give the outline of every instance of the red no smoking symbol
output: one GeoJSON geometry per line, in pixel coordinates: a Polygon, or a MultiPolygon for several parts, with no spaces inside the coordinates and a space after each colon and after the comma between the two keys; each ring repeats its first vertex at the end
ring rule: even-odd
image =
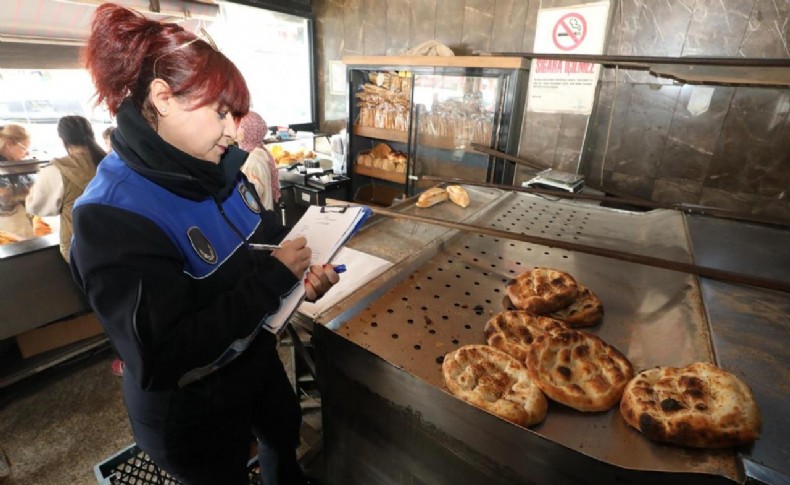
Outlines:
{"type": "Polygon", "coordinates": [[[569,13],[560,18],[555,25],[553,29],[552,39],[557,48],[564,51],[569,51],[578,47],[586,37],[587,29],[586,21],[582,15],[577,13],[569,13]]]}

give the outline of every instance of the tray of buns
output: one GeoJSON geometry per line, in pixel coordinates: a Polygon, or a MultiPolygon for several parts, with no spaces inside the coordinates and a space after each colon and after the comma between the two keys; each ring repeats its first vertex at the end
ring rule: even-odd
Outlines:
{"type": "MultiPolygon", "coordinates": [[[[471,386],[463,373],[472,355],[492,361],[488,368],[511,372],[515,383],[527,375],[539,383],[549,401],[544,417],[518,418],[526,433],[536,433],[568,448],[619,467],[649,471],[711,474],[742,482],[743,472],[732,445],[753,442],[760,430],[759,410],[747,382],[717,368],[710,327],[698,279],[692,275],[586,254],[401,220],[383,220],[360,232],[349,245],[397,263],[364,290],[319,319],[342,336],[414,376],[491,412],[479,403],[498,394],[495,387],[465,399],[471,386]],[[644,393],[664,393],[657,404],[659,418],[675,411],[682,396],[699,394],[694,411],[715,419],[713,397],[696,388],[695,381],[724,382],[745,410],[743,435],[703,441],[661,435],[657,429],[642,429],[634,411],[645,404],[644,393]],[[490,351],[480,352],[478,346],[496,347],[493,328],[504,314],[529,308],[530,297],[514,286],[520,279],[527,288],[562,280],[554,273],[528,275],[537,268],[554,268],[573,282],[573,296],[552,307],[538,307],[532,314],[562,322],[558,328],[536,321],[533,335],[541,344],[514,360],[524,361],[524,371],[490,351]],[[587,394],[577,395],[560,381],[568,372],[604,376],[614,389],[596,390],[592,376],[581,385],[587,394]],[[674,376],[675,384],[664,389],[655,386],[655,375],[674,376]],[[593,364],[581,364],[581,350],[594,354],[593,364]],[[591,312],[573,324],[571,314],[578,315],[583,310],[591,312]],[[625,394],[631,401],[622,412],[619,400],[625,394]],[[589,301],[596,301],[600,308],[587,309],[589,301]],[[658,368],[653,374],[642,372],[658,368]]],[[[694,260],[683,213],[664,210],[636,213],[565,200],[556,201],[526,194],[464,185],[469,201],[466,208],[442,196],[440,202],[420,208],[417,196],[396,207],[398,211],[532,235],[559,239],[685,262],[694,260]]],[[[533,391],[527,391],[523,400],[532,400],[533,391]]]]}

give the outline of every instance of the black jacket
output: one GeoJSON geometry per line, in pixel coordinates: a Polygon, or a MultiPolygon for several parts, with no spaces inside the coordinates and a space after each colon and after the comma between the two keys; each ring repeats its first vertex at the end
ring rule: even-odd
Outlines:
{"type": "Polygon", "coordinates": [[[228,349],[246,341],[248,352],[273,348],[274,337],[265,330],[254,336],[260,322],[279,307],[281,296],[300,283],[286,266],[266,253],[250,250],[247,242],[276,243],[282,239],[288,230],[278,223],[276,214],[261,209],[257,225],[246,235],[223,212],[223,208],[252,185],[238,172],[247,153],[232,147],[218,165],[196,159],[165,143],[129,104],[124,104],[118,114],[118,128],[112,133],[113,152],[100,164],[97,174],[73,210],[74,238],[71,250],[71,270],[140,390],[173,390],[191,372],[221,367],[230,361],[228,349]],[[172,227],[190,227],[195,223],[208,237],[208,250],[200,247],[201,238],[190,238],[191,246],[183,244],[182,234],[175,234],[172,227]],[[239,242],[235,250],[227,250],[212,262],[212,251],[221,249],[215,238],[239,242]],[[204,228],[207,217],[220,221],[204,228]],[[158,214],[172,223],[164,225],[158,214]],[[196,271],[196,262],[207,270],[196,271]],[[117,201],[130,201],[128,207],[117,201]]]}

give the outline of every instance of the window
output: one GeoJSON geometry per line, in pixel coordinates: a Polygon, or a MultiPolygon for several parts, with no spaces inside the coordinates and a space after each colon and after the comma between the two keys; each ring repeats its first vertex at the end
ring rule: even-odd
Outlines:
{"type": "Polygon", "coordinates": [[[289,125],[298,129],[314,130],[316,126],[312,28],[312,21],[306,18],[232,3],[221,3],[219,17],[206,29],[224,54],[234,62],[245,77],[252,96],[252,109],[260,113],[270,126],[289,125]]]}
{"type": "Polygon", "coordinates": [[[81,115],[91,121],[97,141],[102,147],[101,132],[113,123],[107,111],[101,107],[93,108],[94,87],[86,70],[80,69],[60,69],[42,70],[20,69],[0,69],[0,125],[11,122],[25,125],[31,133],[31,156],[43,160],[65,155],[65,149],[57,133],[57,122],[64,115],[81,115]]]}

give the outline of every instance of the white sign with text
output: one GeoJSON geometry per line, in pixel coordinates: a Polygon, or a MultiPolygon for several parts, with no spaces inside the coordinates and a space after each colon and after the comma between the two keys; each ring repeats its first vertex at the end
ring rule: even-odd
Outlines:
{"type": "MultiPolygon", "coordinates": [[[[585,62],[550,59],[533,59],[530,71],[528,93],[528,111],[591,114],[600,65],[585,62]]],[[[542,9],[538,12],[534,49],[534,53],[551,54],[601,54],[603,50],[609,11],[609,1],[569,7],[542,9]]]]}

